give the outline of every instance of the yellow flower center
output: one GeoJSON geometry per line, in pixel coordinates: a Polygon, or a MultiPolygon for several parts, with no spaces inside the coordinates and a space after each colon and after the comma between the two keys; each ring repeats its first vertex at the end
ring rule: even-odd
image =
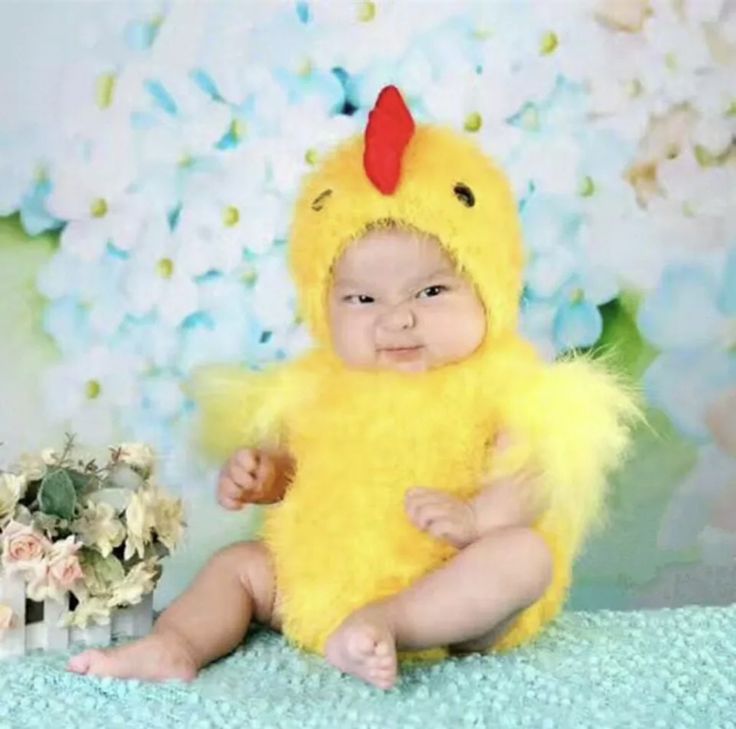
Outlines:
{"type": "Polygon", "coordinates": [[[255,270],[251,269],[242,274],[241,281],[247,286],[251,286],[255,283],[257,279],[257,275],[255,270]]]}
{"type": "Polygon", "coordinates": [[[632,79],[627,82],[625,88],[626,92],[630,98],[634,98],[638,97],[642,93],[644,89],[643,85],[639,79],[632,79]]]}
{"type": "Polygon", "coordinates": [[[540,45],[540,51],[541,55],[550,55],[556,50],[559,44],[559,37],[552,31],[547,31],[542,38],[540,45]]]}
{"type": "Polygon", "coordinates": [[[225,208],[223,212],[223,222],[226,227],[233,227],[238,224],[240,219],[240,215],[239,211],[237,207],[231,205],[225,208]]]}
{"type": "Polygon", "coordinates": [[[159,260],[156,266],[157,273],[164,279],[169,279],[173,274],[175,266],[173,261],[169,258],[164,258],[159,260]]]}
{"type": "Polygon", "coordinates": [[[595,193],[596,189],[595,182],[590,176],[586,176],[583,180],[580,186],[580,195],[583,197],[590,197],[595,193]]]}
{"type": "Polygon", "coordinates": [[[570,296],[570,300],[572,304],[577,304],[581,303],[584,299],[584,291],[580,288],[576,288],[571,292],[570,296]]]}
{"type": "Polygon", "coordinates": [[[91,203],[90,208],[90,213],[92,217],[97,218],[102,218],[107,214],[108,210],[108,206],[106,201],[102,198],[97,198],[91,203]]]}
{"type": "Polygon", "coordinates": [[[358,18],[360,22],[370,22],[375,18],[377,9],[375,3],[369,0],[362,3],[358,10],[358,18]]]}
{"type": "Polygon", "coordinates": [[[93,400],[99,397],[102,389],[100,384],[96,379],[91,379],[86,382],[85,387],[85,394],[88,399],[93,400]]]}
{"type": "Polygon", "coordinates": [[[234,119],[231,124],[230,128],[230,132],[233,137],[236,141],[239,141],[245,136],[247,128],[247,124],[242,120],[238,119],[234,119]]]}
{"type": "Polygon", "coordinates": [[[305,156],[305,160],[308,165],[313,166],[317,163],[319,159],[319,155],[316,149],[311,148],[306,151],[305,156]]]}
{"type": "Polygon", "coordinates": [[[482,117],[480,113],[476,112],[471,112],[466,118],[464,123],[464,127],[465,131],[472,132],[477,132],[481,129],[482,125],[482,117]]]}
{"type": "Polygon", "coordinates": [[[113,101],[116,82],[116,76],[110,73],[100,75],[96,80],[95,87],[95,101],[98,107],[103,110],[111,106],[113,101]]]}

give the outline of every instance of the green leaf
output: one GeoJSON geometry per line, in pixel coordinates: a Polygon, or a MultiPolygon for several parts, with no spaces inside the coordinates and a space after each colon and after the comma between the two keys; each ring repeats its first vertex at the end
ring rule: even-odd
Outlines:
{"type": "Polygon", "coordinates": [[[656,350],[644,340],[639,331],[636,321],[638,301],[634,295],[624,293],[621,297],[608,303],[601,307],[604,325],[603,333],[595,349],[605,355],[617,370],[624,371],[633,382],[638,380],[656,355],[656,350]]]}
{"type": "Polygon", "coordinates": [[[94,476],[90,474],[86,474],[73,469],[64,469],[69,476],[72,482],[78,496],[81,496],[93,490],[94,488],[94,476]]]}
{"type": "Polygon", "coordinates": [[[77,502],[76,492],[72,480],[66,470],[60,469],[47,473],[42,482],[39,494],[39,502],[40,508],[44,513],[54,515],[70,521],[73,517],[77,502]]]}
{"type": "Polygon", "coordinates": [[[112,554],[104,557],[94,549],[84,548],[80,553],[80,560],[85,576],[85,581],[92,594],[103,594],[112,586],[122,581],[125,575],[125,569],[119,559],[112,554]]]}

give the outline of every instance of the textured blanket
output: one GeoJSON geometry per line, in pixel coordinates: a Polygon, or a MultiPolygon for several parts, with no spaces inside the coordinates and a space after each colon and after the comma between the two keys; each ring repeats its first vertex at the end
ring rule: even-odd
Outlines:
{"type": "Polygon", "coordinates": [[[505,656],[472,656],[436,664],[405,667],[398,687],[385,694],[331,670],[321,659],[294,651],[276,634],[256,632],[243,648],[205,670],[193,684],[147,684],[80,677],[64,672],[65,654],[36,654],[0,663],[0,728],[49,729],[181,727],[187,729],[265,727],[310,729],[319,727],[402,728],[415,727],[605,728],[621,727],[719,729],[736,728],[736,608],[701,608],[625,613],[567,613],[533,645],[505,656]]]}

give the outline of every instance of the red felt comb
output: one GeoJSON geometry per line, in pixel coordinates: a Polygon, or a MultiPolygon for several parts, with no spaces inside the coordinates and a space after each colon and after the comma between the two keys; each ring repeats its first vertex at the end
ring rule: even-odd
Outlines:
{"type": "Polygon", "coordinates": [[[370,111],[365,134],[365,145],[363,161],[367,176],[378,190],[387,196],[394,193],[399,181],[403,153],[414,132],[414,121],[398,89],[391,85],[383,88],[378,97],[374,108],[370,111]]]}

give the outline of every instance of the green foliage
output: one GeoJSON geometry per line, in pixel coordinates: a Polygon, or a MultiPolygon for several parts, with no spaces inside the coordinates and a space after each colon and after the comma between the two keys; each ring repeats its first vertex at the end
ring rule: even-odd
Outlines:
{"type": "Polygon", "coordinates": [[[85,582],[92,595],[101,595],[106,593],[110,587],[119,583],[125,578],[125,569],[120,560],[113,553],[104,558],[97,550],[85,548],[80,552],[80,562],[85,575],[85,582]]]}
{"type": "Polygon", "coordinates": [[[67,469],[57,469],[48,472],[43,479],[38,495],[39,505],[42,512],[68,520],[72,520],[77,504],[77,494],[71,477],[67,469]]]}

